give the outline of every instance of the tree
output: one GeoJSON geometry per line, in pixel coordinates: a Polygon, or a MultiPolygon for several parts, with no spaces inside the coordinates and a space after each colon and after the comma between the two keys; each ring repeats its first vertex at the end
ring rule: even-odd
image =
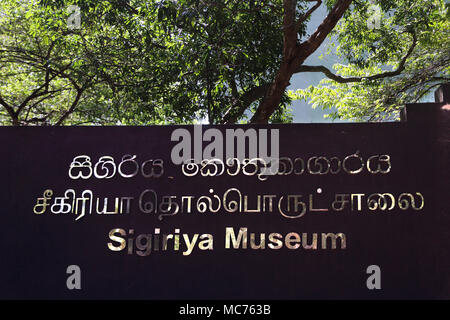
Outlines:
{"type": "Polygon", "coordinates": [[[339,116],[354,118],[388,116],[399,104],[424,95],[437,83],[448,81],[448,45],[442,47],[438,41],[448,41],[448,23],[443,12],[443,0],[426,0],[420,7],[409,0],[380,0],[381,11],[384,15],[381,29],[370,29],[366,21],[370,18],[370,4],[365,1],[339,0],[279,0],[275,1],[261,0],[244,1],[188,0],[41,1],[37,7],[31,1],[3,0],[0,6],[0,80],[0,121],[16,125],[39,124],[110,124],[189,123],[205,118],[210,123],[232,123],[248,121],[258,123],[290,121],[289,106],[293,98],[311,99],[314,104],[327,107],[337,103],[339,116]],[[334,36],[338,44],[336,52],[349,62],[347,66],[336,66],[337,74],[322,66],[307,66],[303,63],[323,42],[327,36],[334,36]],[[306,90],[290,93],[286,90],[292,75],[306,72],[321,72],[331,80],[306,90]],[[312,13],[325,4],[329,13],[314,33],[307,35],[307,25],[312,13]],[[72,4],[80,6],[82,29],[69,30],[67,7],[72,4]],[[391,72],[385,68],[390,65],[395,66],[391,72]]]}
{"type": "Polygon", "coordinates": [[[370,3],[356,3],[350,15],[344,16],[333,33],[338,44],[336,52],[342,58],[349,62],[347,65],[335,65],[336,74],[324,66],[301,66],[302,72],[320,72],[327,76],[318,86],[312,86],[303,90],[298,90],[290,96],[293,98],[310,99],[315,106],[320,106],[325,109],[334,107],[338,110],[330,114],[331,117],[364,121],[398,120],[400,109],[407,103],[416,103],[438,86],[449,81],[450,61],[450,27],[449,12],[442,1],[380,1],[380,26],[373,30],[367,22],[370,18],[370,3]]]}
{"type": "Polygon", "coordinates": [[[71,32],[65,30],[60,32],[61,21],[46,19],[44,10],[36,10],[32,8],[33,2],[21,2],[22,5],[17,6],[17,1],[2,2],[0,21],[1,25],[0,76],[0,103],[3,108],[2,118],[5,119],[5,111],[13,125],[40,123],[53,123],[57,125],[63,123],[73,112],[88,88],[94,83],[96,75],[79,57],[80,42],[71,32]],[[61,104],[60,108],[54,107],[61,104]]]}
{"type": "MultiPolygon", "coordinates": [[[[147,55],[150,59],[158,56],[158,46],[151,41],[147,41],[134,21],[124,20],[129,18],[127,14],[119,14],[119,9],[112,9],[108,3],[90,7],[88,1],[83,8],[87,13],[83,18],[84,29],[71,29],[68,25],[69,14],[67,10],[68,6],[61,3],[42,3],[38,6],[31,1],[6,0],[1,3],[0,27],[0,38],[1,42],[0,57],[0,104],[3,108],[2,123],[10,122],[14,125],[27,125],[31,124],[46,125],[60,125],[64,123],[79,124],[83,123],[106,124],[115,124],[125,116],[132,123],[135,118],[139,117],[138,124],[152,119],[154,112],[140,113],[133,109],[134,103],[126,103],[129,93],[122,88],[132,85],[138,85],[147,95],[151,95],[150,90],[136,82],[140,74],[139,70],[134,69],[142,59],[139,52],[139,44],[134,42],[131,47],[129,39],[138,34],[139,40],[154,51],[147,55]],[[129,28],[132,23],[135,27],[129,28]]],[[[146,80],[150,81],[162,74],[151,70],[150,76],[146,75],[146,80]]],[[[142,97],[138,95],[130,101],[138,103],[142,97]]]]}
{"type": "Polygon", "coordinates": [[[196,92],[194,101],[198,102],[201,110],[206,111],[210,123],[233,123],[246,117],[245,111],[253,113],[250,122],[267,123],[273,115],[272,121],[282,119],[290,100],[286,93],[286,89],[292,76],[303,62],[319,47],[350,5],[351,0],[328,1],[330,12],[316,31],[310,36],[306,36],[306,25],[312,13],[321,5],[323,1],[239,1],[185,0],[183,1],[159,1],[158,14],[161,23],[169,27],[170,33],[178,35],[178,41],[184,50],[180,56],[185,58],[186,73],[179,76],[196,92]]]}

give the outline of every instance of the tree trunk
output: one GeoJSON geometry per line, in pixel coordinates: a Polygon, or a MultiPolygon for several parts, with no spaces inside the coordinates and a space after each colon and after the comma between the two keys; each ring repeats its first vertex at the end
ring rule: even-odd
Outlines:
{"type": "Polygon", "coordinates": [[[312,53],[316,51],[341,18],[352,2],[352,0],[338,0],[327,16],[312,35],[303,43],[297,43],[297,38],[298,30],[296,29],[297,23],[303,21],[306,17],[302,17],[299,21],[295,21],[295,11],[296,1],[292,0],[284,0],[284,19],[283,26],[284,40],[283,60],[279,69],[272,83],[266,93],[263,99],[251,120],[252,123],[267,123],[270,117],[279,106],[282,97],[290,83],[290,79],[296,71],[312,53]]]}

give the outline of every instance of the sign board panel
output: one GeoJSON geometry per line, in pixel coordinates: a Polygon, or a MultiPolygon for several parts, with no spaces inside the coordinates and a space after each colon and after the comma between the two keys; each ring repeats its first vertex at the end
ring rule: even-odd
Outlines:
{"type": "Polygon", "coordinates": [[[439,177],[432,135],[408,123],[385,123],[381,124],[304,124],[260,126],[170,126],[122,127],[0,128],[0,142],[2,146],[0,198],[1,239],[2,247],[0,297],[5,299],[343,299],[444,298],[448,285],[449,245],[444,236],[447,230],[440,202],[449,200],[440,198],[437,188],[439,177]],[[227,133],[253,129],[261,143],[260,133],[278,130],[280,159],[275,174],[261,174],[265,161],[252,158],[243,159],[223,158],[199,163],[173,164],[172,152],[179,143],[171,138],[175,129],[185,129],[192,134],[192,154],[205,151],[212,140],[205,137],[206,130],[227,139],[227,133]],[[74,277],[79,271],[80,283],[74,277]]]}

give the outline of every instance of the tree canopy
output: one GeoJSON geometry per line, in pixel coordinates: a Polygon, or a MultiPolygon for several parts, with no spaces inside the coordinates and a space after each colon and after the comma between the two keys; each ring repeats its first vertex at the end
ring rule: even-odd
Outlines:
{"type": "Polygon", "coordinates": [[[344,0],[279,0],[275,1],[209,0],[166,0],[62,1],[3,0],[0,4],[0,123],[16,125],[138,124],[189,123],[206,119],[210,123],[265,122],[288,122],[293,120],[289,110],[292,99],[304,99],[324,108],[338,107],[332,116],[360,120],[379,120],[395,118],[397,110],[405,103],[419,100],[437,85],[448,81],[450,53],[448,12],[442,0],[380,0],[375,2],[344,0]],[[346,63],[333,66],[334,71],[322,66],[305,65],[305,60],[320,47],[328,36],[335,43],[331,49],[346,63]],[[293,92],[287,90],[293,74],[319,71],[327,77],[320,85],[293,92]],[[321,6],[326,6],[328,13],[317,29],[309,35],[307,27],[312,13],[321,6]],[[369,23],[374,14],[373,8],[377,8],[381,23],[375,28],[369,23]],[[79,8],[79,27],[70,24],[77,12],[74,8],[79,8]]]}
{"type": "Polygon", "coordinates": [[[291,93],[293,98],[310,99],[314,105],[329,109],[334,107],[338,110],[329,115],[336,118],[376,121],[395,120],[399,117],[398,111],[407,103],[419,102],[424,96],[441,84],[449,82],[450,64],[450,24],[448,8],[441,1],[404,1],[379,1],[380,11],[380,26],[372,31],[367,24],[370,3],[356,3],[352,12],[348,12],[333,31],[335,42],[335,53],[348,64],[337,64],[333,66],[334,71],[322,66],[302,66],[303,70],[317,72],[321,72],[327,76],[319,85],[291,93]]]}

